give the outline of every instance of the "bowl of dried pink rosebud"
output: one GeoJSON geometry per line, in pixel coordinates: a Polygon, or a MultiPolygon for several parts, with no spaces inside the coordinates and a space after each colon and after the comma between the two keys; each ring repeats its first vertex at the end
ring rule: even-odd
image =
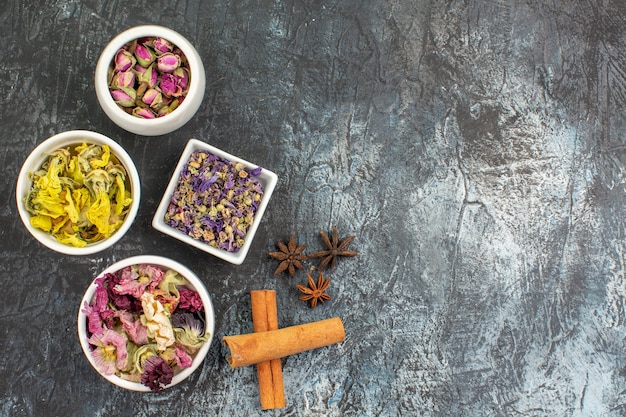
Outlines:
{"type": "Polygon", "coordinates": [[[206,81],[204,68],[199,54],[192,44],[180,34],[168,28],[154,25],[144,25],[131,28],[121,33],[108,43],[101,54],[97,63],[95,73],[95,89],[97,98],[102,109],[112,121],[122,128],[133,133],[146,136],[157,136],[171,132],[183,126],[195,115],[203,99],[206,81]]]}
{"type": "Polygon", "coordinates": [[[159,256],[143,255],[124,259],[113,264],[100,273],[87,289],[81,303],[78,315],[78,336],[83,351],[93,368],[108,381],[128,390],[147,392],[158,392],[181,382],[187,378],[199,367],[209,351],[214,331],[214,312],[210,296],[199,277],[185,266],[171,259],[159,256]]]}

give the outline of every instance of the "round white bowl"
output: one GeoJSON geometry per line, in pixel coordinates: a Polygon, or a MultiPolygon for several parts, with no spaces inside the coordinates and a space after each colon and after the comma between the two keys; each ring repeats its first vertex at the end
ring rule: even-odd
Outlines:
{"type": "MultiPolygon", "coordinates": [[[[194,358],[191,366],[182,370],[174,376],[170,384],[163,388],[167,389],[179,383],[191,375],[201,364],[208,353],[213,339],[215,323],[214,316],[214,311],[211,299],[204,285],[197,275],[180,263],[171,259],[159,256],[147,255],[142,255],[123,259],[113,264],[100,273],[96,279],[108,273],[112,273],[131,265],[146,264],[160,267],[165,270],[174,270],[183,276],[198,293],[204,305],[205,321],[205,331],[211,335],[205,344],[201,347],[194,358]]],[[[87,331],[87,319],[82,310],[85,302],[90,303],[97,287],[93,281],[86,291],[80,304],[77,323],[79,340],[83,351],[89,362],[100,375],[110,382],[120,387],[130,390],[144,392],[150,392],[149,388],[139,382],[134,382],[123,379],[115,375],[105,375],[100,372],[93,358],[87,331]]]]}
{"type": "Polygon", "coordinates": [[[204,96],[206,79],[205,72],[200,56],[192,44],[185,38],[176,32],[168,28],[155,25],[143,25],[131,28],[121,33],[111,40],[103,50],[96,65],[95,76],[95,91],[100,105],[109,118],[120,127],[130,132],[145,136],[158,136],[174,131],[188,122],[198,110],[204,96]],[[191,78],[188,92],[183,102],[170,114],[152,119],[145,119],[128,114],[116,104],[110,93],[108,83],[108,69],[117,51],[126,44],[136,39],[152,36],[161,37],[168,40],[180,49],[185,55],[188,61],[191,78]]]}
{"type": "Polygon", "coordinates": [[[139,176],[134,162],[125,150],[116,142],[108,137],[96,132],[83,130],[74,130],[60,133],[47,139],[36,147],[26,159],[21,169],[17,180],[16,191],[17,208],[21,219],[27,229],[35,239],[48,248],[67,255],[89,255],[107,249],[121,239],[131,226],[135,220],[140,204],[141,188],[139,176]],[[126,170],[130,183],[130,190],[133,201],[121,227],[109,238],[93,243],[88,244],[81,248],[61,243],[49,233],[34,227],[30,224],[31,214],[26,210],[25,199],[33,183],[28,174],[39,169],[48,156],[50,152],[73,145],[77,145],[82,143],[104,145],[108,145],[112,154],[116,156],[126,170]]]}

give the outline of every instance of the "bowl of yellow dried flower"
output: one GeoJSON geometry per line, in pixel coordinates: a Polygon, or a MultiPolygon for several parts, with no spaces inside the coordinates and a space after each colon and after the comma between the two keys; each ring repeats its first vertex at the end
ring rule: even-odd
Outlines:
{"type": "Polygon", "coordinates": [[[119,34],[110,41],[102,51],[95,69],[95,90],[97,98],[103,110],[111,120],[124,129],[133,133],[146,136],[162,135],[178,129],[190,120],[198,110],[204,96],[205,84],[205,71],[199,54],[192,44],[180,34],[168,28],[154,25],[144,25],[131,28],[119,34]]]}
{"type": "Polygon", "coordinates": [[[214,312],[210,296],[199,277],[185,266],[169,258],[149,255],[141,255],[118,261],[101,272],[88,288],[82,300],[78,315],[78,336],[83,351],[93,368],[107,380],[123,388],[136,391],[157,392],[177,384],[189,377],[201,364],[209,351],[214,331],[214,312]]]}
{"type": "Polygon", "coordinates": [[[137,170],[132,159],[120,145],[110,138],[96,132],[81,130],[73,130],[57,134],[40,143],[25,160],[18,177],[16,187],[17,208],[22,221],[32,236],[45,246],[58,252],[70,255],[88,255],[107,249],[121,239],[135,220],[140,202],[140,182],[137,170]]]}

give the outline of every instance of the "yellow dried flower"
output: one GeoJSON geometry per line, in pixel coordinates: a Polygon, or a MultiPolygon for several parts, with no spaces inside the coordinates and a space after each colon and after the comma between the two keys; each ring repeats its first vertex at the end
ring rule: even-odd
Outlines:
{"type": "Polygon", "coordinates": [[[59,242],[78,247],[107,238],[119,229],[131,203],[132,199],[126,185],[127,173],[116,158],[112,155],[109,146],[83,143],[75,146],[56,150],[50,153],[47,160],[43,163],[40,169],[30,174],[33,184],[26,198],[26,208],[32,216],[30,222],[32,226],[52,234],[59,242]]]}

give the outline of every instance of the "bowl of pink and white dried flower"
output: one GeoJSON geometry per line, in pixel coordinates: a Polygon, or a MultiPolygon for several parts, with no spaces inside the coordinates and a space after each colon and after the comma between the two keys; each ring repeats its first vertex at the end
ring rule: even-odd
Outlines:
{"type": "Polygon", "coordinates": [[[125,130],[144,136],[158,136],[174,131],[189,121],[197,111],[204,97],[205,83],[205,73],[200,56],[192,44],[180,34],[168,28],[154,25],[144,25],[131,28],[121,33],[108,43],[101,54],[97,63],[95,73],[95,92],[100,105],[110,119],[125,130]]]}
{"type": "Polygon", "coordinates": [[[200,279],[189,269],[176,261],[160,256],[143,255],[128,258],[117,262],[105,269],[90,285],[82,300],[78,315],[78,333],[81,346],[88,360],[97,372],[107,380],[125,389],[144,392],[158,392],[179,383],[188,377],[199,367],[209,351],[214,331],[214,312],[210,296],[200,279]]]}

